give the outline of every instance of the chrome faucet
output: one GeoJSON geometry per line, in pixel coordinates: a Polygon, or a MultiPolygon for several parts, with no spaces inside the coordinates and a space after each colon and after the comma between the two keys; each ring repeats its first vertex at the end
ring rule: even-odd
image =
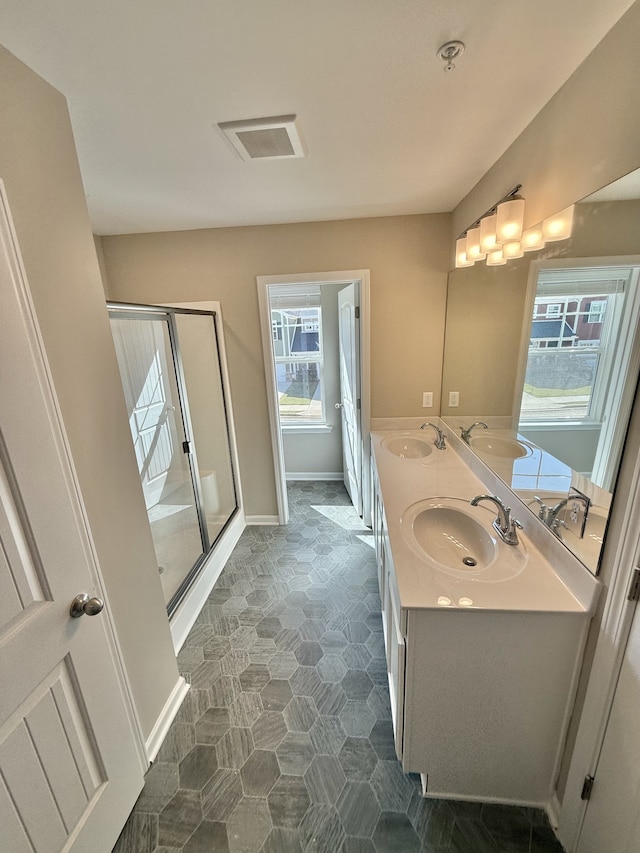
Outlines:
{"type": "Polygon", "coordinates": [[[501,499],[496,496],[482,494],[473,498],[470,502],[472,506],[476,506],[482,501],[490,501],[497,507],[497,516],[493,523],[493,527],[500,537],[506,544],[513,545],[519,544],[517,532],[517,528],[523,529],[521,523],[516,519],[510,516],[511,509],[503,503],[501,499]]]}
{"type": "Polygon", "coordinates": [[[475,422],[470,426],[466,428],[460,426],[462,440],[468,443],[470,438],[471,432],[476,426],[481,426],[485,429],[489,428],[485,422],[475,422]]]}
{"type": "Polygon", "coordinates": [[[424,422],[420,427],[421,431],[425,429],[425,427],[430,427],[434,429],[436,433],[435,447],[440,450],[445,450],[446,446],[444,434],[440,428],[434,424],[429,422],[424,422]]]}

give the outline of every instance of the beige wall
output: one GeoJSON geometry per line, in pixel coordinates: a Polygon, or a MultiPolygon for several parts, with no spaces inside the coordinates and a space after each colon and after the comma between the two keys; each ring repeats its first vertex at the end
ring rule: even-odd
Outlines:
{"type": "Polygon", "coordinates": [[[565,84],[454,211],[451,236],[456,237],[516,184],[523,184],[521,192],[526,200],[526,226],[532,225],[640,166],[640,53],[637,48],[640,37],[640,2],[636,2],[614,27],[565,84]]]}
{"type": "Polygon", "coordinates": [[[0,177],[4,181],[31,290],[55,384],[114,619],[144,734],[148,736],[178,676],[127,420],[121,385],[104,305],[104,296],[65,99],[4,49],[0,47],[0,177]]]}
{"type": "Polygon", "coordinates": [[[229,228],[196,231],[103,237],[102,242],[112,298],[144,303],[219,300],[222,304],[245,508],[248,515],[276,515],[277,509],[258,310],[256,276],[356,269],[371,269],[371,416],[422,416],[422,391],[434,391],[434,414],[439,410],[447,268],[449,256],[450,216],[442,214],[269,226],[229,228]]]}

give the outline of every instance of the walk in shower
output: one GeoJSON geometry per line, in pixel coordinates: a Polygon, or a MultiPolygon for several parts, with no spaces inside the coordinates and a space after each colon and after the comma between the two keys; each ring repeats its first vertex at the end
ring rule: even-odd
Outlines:
{"type": "Polygon", "coordinates": [[[203,565],[208,554],[238,509],[238,497],[234,475],[229,421],[221,365],[220,343],[215,313],[174,308],[108,303],[108,311],[126,402],[131,432],[153,538],[162,585],[169,615],[174,612],[203,565]]]}

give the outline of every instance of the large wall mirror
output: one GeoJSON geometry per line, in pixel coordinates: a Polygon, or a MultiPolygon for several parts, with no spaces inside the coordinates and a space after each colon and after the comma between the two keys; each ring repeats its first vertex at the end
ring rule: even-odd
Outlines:
{"type": "Polygon", "coordinates": [[[475,422],[482,422],[465,437],[470,446],[519,496],[529,508],[590,570],[596,574],[626,431],[640,371],[640,169],[576,204],[572,237],[494,268],[481,263],[449,274],[442,390],[442,417],[459,433],[475,422]],[[447,405],[451,391],[458,391],[459,407],[447,405]]]}

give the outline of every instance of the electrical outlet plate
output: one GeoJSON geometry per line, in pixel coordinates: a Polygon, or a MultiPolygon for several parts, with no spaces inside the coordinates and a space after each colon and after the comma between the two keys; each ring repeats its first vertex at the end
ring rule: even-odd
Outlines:
{"type": "Polygon", "coordinates": [[[591,502],[587,496],[574,487],[570,487],[568,497],[568,501],[563,514],[563,519],[566,526],[576,537],[582,539],[584,536],[585,528],[591,502]]]}
{"type": "Polygon", "coordinates": [[[459,407],[459,391],[449,391],[449,407],[459,407]]]}
{"type": "Polygon", "coordinates": [[[433,406],[433,392],[423,392],[423,399],[422,406],[425,408],[429,408],[433,406]]]}

